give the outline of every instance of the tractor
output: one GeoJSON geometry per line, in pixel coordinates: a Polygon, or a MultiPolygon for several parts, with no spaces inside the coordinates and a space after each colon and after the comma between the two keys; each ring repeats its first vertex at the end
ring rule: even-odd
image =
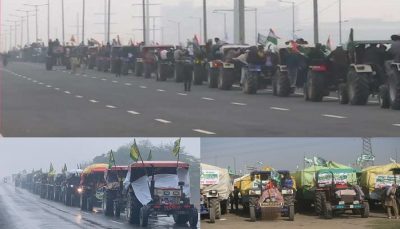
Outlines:
{"type": "Polygon", "coordinates": [[[125,178],[128,171],[128,166],[113,166],[105,171],[105,178],[106,184],[104,188],[103,203],[103,211],[106,216],[112,216],[119,217],[121,212],[125,209],[126,200],[123,194],[123,179],[125,178]]]}

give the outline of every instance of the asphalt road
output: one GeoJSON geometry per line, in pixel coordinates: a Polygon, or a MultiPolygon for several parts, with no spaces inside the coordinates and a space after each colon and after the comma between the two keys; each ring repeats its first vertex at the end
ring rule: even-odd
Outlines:
{"type": "Polygon", "coordinates": [[[71,74],[62,68],[52,71],[46,71],[44,64],[22,63],[11,63],[1,71],[0,81],[2,98],[2,122],[0,128],[0,134],[6,137],[32,136],[37,137],[91,137],[102,136],[106,137],[133,136],[184,136],[188,137],[209,136],[249,136],[271,136],[275,137],[284,136],[318,137],[329,136],[343,137],[358,136],[400,136],[400,111],[382,110],[373,98],[366,106],[339,105],[335,97],[327,97],[324,102],[316,103],[303,101],[301,93],[287,98],[274,97],[270,90],[264,90],[255,95],[245,95],[237,87],[230,91],[224,91],[209,88],[205,85],[192,87],[192,91],[187,93],[183,92],[183,84],[178,84],[169,80],[165,82],[157,82],[153,79],[146,79],[132,75],[115,78],[113,74],[89,70],[85,73],[71,74]]]}
{"type": "Polygon", "coordinates": [[[300,214],[295,214],[295,221],[289,221],[284,217],[273,220],[267,220],[252,222],[250,222],[248,216],[240,216],[232,214],[223,215],[221,219],[216,221],[214,224],[209,223],[207,218],[203,220],[201,225],[202,229],[212,229],[235,228],[243,228],[254,229],[265,228],[284,229],[288,228],[299,229],[322,229],[320,228],[329,229],[347,228],[358,229],[368,228],[372,229],[379,224],[380,228],[397,228],[400,224],[400,220],[391,219],[393,220],[386,219],[386,215],[382,212],[371,212],[369,218],[362,218],[358,215],[347,214],[339,215],[330,220],[322,219],[316,216],[300,214]]]}
{"type": "MultiPolygon", "coordinates": [[[[63,204],[41,199],[37,196],[23,189],[17,188],[10,184],[1,184],[0,185],[0,229],[23,229],[27,228],[34,229],[108,229],[123,229],[142,228],[130,224],[125,220],[125,216],[122,213],[120,219],[109,217],[105,217],[103,213],[100,209],[95,209],[94,212],[84,212],[76,207],[68,207],[63,204]]],[[[168,229],[189,228],[189,226],[185,227],[179,227],[174,224],[172,217],[158,217],[157,219],[151,218],[149,222],[149,228],[168,229]]]]}

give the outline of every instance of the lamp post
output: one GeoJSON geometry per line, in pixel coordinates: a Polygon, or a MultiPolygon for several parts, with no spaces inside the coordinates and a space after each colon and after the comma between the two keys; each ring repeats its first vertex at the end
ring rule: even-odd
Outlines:
{"type": "MultiPolygon", "coordinates": [[[[19,21],[15,20],[14,21],[12,20],[7,20],[7,22],[15,23],[14,24],[14,33],[15,31],[14,38],[14,46],[16,49],[17,43],[17,22],[19,21]]],[[[10,34],[10,46],[11,44],[11,32],[10,34]]],[[[10,23],[10,30],[12,30],[12,26],[10,23]]]]}
{"type": "Polygon", "coordinates": [[[12,16],[20,18],[21,21],[19,22],[21,23],[20,28],[21,26],[20,31],[21,31],[20,38],[20,46],[23,47],[23,23],[24,19],[23,21],[24,16],[17,15],[11,14],[9,15],[12,16]]]}
{"type": "MultiPolygon", "coordinates": [[[[38,40],[38,7],[41,6],[47,6],[45,5],[50,6],[47,4],[24,4],[24,5],[33,7],[35,8],[36,16],[36,43],[38,40]]],[[[49,29],[49,23],[50,19],[48,14],[48,16],[48,29],[49,29]]],[[[48,8],[48,12],[49,14],[49,9],[48,8]]],[[[49,30],[48,30],[48,34],[49,34],[49,30]]]]}
{"type": "MultiPolygon", "coordinates": [[[[192,16],[188,18],[195,19],[199,20],[199,36],[201,40],[202,38],[202,18],[200,17],[196,17],[192,16]]],[[[206,42],[205,40],[204,44],[206,42]]]]}
{"type": "Polygon", "coordinates": [[[295,40],[295,2],[293,1],[289,1],[279,0],[279,2],[285,3],[292,4],[292,39],[295,40]]]}
{"type": "Polygon", "coordinates": [[[227,19],[226,15],[227,16],[225,12],[221,12],[218,10],[214,10],[213,13],[218,14],[223,14],[224,18],[224,39],[226,40],[228,38],[227,31],[227,19]]]}
{"type": "Polygon", "coordinates": [[[34,15],[29,15],[30,12],[34,12],[34,10],[23,10],[17,9],[16,11],[24,12],[26,13],[27,23],[27,41],[28,45],[30,42],[30,38],[29,34],[30,36],[29,31],[30,33],[29,26],[29,16],[33,16],[34,15]]]}
{"type": "Polygon", "coordinates": [[[85,40],[85,0],[83,0],[82,15],[82,43],[84,46],[85,40]]]}

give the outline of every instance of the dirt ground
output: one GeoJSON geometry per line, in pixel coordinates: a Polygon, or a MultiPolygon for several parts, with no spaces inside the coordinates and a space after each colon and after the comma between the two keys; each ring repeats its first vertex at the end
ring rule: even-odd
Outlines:
{"type": "Polygon", "coordinates": [[[391,219],[390,221],[383,212],[371,212],[369,218],[361,218],[359,215],[345,214],[337,216],[330,220],[323,219],[313,215],[297,214],[296,213],[294,221],[288,221],[286,217],[282,217],[272,221],[266,221],[266,220],[254,222],[250,222],[248,216],[245,216],[233,214],[229,214],[223,215],[221,219],[216,221],[214,224],[209,223],[208,219],[201,220],[201,228],[210,229],[217,229],[230,228],[235,229],[244,228],[248,229],[271,228],[277,229],[296,228],[319,229],[337,229],[344,228],[359,229],[363,228],[378,229],[400,229],[400,220],[391,219]]]}

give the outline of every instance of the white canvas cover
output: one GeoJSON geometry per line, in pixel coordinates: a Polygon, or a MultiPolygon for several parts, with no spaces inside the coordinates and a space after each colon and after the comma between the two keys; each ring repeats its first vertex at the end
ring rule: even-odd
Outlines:
{"type": "Polygon", "coordinates": [[[147,176],[142,176],[142,177],[132,182],[131,185],[135,193],[135,195],[142,205],[146,205],[147,204],[152,200],[150,191],[149,186],[149,180],[147,176]]]}
{"type": "Polygon", "coordinates": [[[201,194],[204,194],[211,190],[217,190],[219,194],[220,199],[224,199],[222,200],[228,199],[229,195],[233,190],[233,186],[230,178],[228,170],[214,166],[202,163],[201,164],[201,171],[200,186],[201,194]],[[213,176],[214,178],[207,177],[204,175],[209,174],[213,174],[212,170],[213,171],[215,172],[213,173],[218,175],[218,182],[214,182],[215,175],[213,176]]]}

